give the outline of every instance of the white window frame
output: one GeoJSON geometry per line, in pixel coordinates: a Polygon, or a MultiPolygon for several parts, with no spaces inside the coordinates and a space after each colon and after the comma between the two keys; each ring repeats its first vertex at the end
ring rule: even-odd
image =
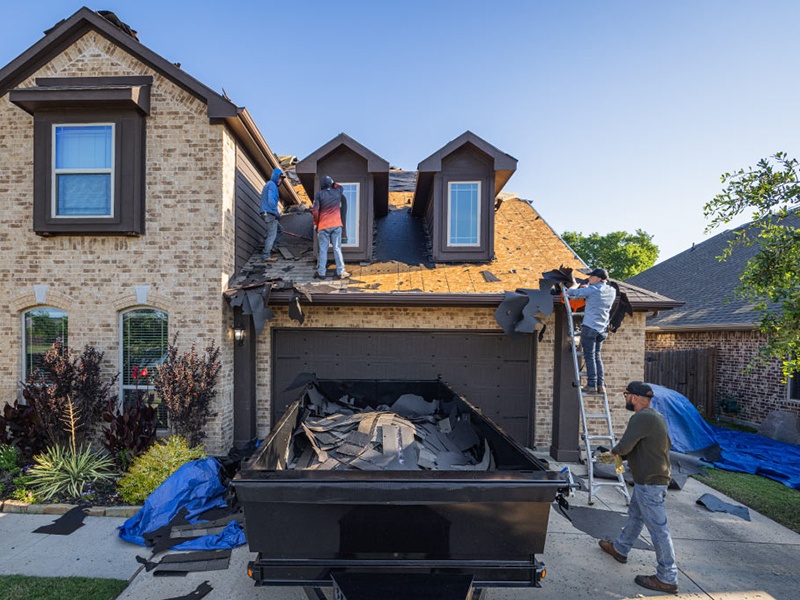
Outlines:
{"type": "MultiPolygon", "coordinates": [[[[169,325],[169,312],[150,306],[135,306],[119,313],[119,334],[118,338],[119,358],[119,370],[120,374],[118,396],[118,408],[124,411],[125,390],[136,391],[137,385],[125,384],[125,359],[124,336],[124,318],[127,314],[146,310],[157,311],[165,314],[167,318],[167,328],[169,325]]],[[[150,392],[155,393],[153,385],[138,386],[137,387],[145,396],[150,392]]],[[[169,333],[167,333],[167,349],[169,346],[169,333]]]]}
{"type": "MultiPolygon", "coordinates": [[[[63,313],[69,321],[69,313],[62,309],[52,306],[37,306],[21,312],[21,317],[22,345],[21,349],[22,357],[22,381],[25,382],[29,376],[27,360],[27,333],[26,318],[29,313],[40,310],[55,310],[63,313]]],[[[66,340],[61,340],[68,346],[68,339],[66,340]]]]}
{"type": "Polygon", "coordinates": [[[446,217],[447,229],[447,247],[481,247],[481,181],[447,181],[447,213],[446,217]],[[452,240],[451,223],[452,211],[452,193],[453,185],[463,185],[466,184],[473,184],[477,186],[477,213],[476,217],[477,221],[476,243],[454,243],[452,240]]]}
{"type": "MultiPolygon", "coordinates": [[[[336,182],[343,188],[346,186],[355,186],[356,194],[356,214],[354,232],[347,228],[346,229],[348,237],[348,242],[342,242],[342,247],[358,247],[360,240],[360,234],[361,208],[362,203],[360,191],[361,187],[359,182],[336,182]]],[[[347,205],[347,213],[349,215],[352,208],[350,200],[348,198],[347,205]]]]}
{"type": "Polygon", "coordinates": [[[116,123],[96,123],[53,123],[51,135],[51,218],[58,219],[114,219],[115,200],[114,196],[115,184],[116,123]],[[91,127],[92,126],[111,126],[111,167],[105,168],[56,169],[57,128],[91,127]],[[59,215],[57,210],[58,202],[58,195],[57,176],[64,174],[106,174],[110,174],[110,211],[108,215],[100,214],[66,215],[59,215]]]}

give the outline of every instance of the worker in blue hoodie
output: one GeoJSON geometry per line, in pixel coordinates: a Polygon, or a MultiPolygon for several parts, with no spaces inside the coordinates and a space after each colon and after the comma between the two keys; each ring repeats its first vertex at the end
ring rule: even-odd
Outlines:
{"type": "Polygon", "coordinates": [[[260,210],[260,214],[266,225],[266,234],[263,255],[263,260],[271,262],[278,259],[271,257],[271,253],[277,251],[277,247],[283,232],[280,222],[279,193],[279,187],[283,182],[286,176],[280,168],[274,168],[270,179],[265,185],[261,193],[260,210]]]}

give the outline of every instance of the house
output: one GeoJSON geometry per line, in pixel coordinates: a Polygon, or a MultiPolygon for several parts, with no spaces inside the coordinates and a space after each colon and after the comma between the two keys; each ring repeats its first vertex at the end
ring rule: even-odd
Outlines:
{"type": "MultiPolygon", "coordinates": [[[[140,43],[130,28],[106,15],[84,8],[59,23],[0,72],[0,201],[3,207],[0,239],[3,273],[0,372],[5,399],[14,399],[17,386],[53,340],[65,338],[74,349],[89,344],[104,352],[106,371],[121,374],[118,391],[121,404],[148,382],[131,378],[131,368],[158,364],[174,334],[181,349],[213,343],[221,348],[218,392],[207,427],[206,449],[215,455],[264,436],[298,391],[290,389],[298,376],[311,371],[321,378],[444,379],[525,445],[545,447],[561,460],[578,458],[578,410],[564,315],[557,298],[536,334],[506,335],[494,316],[507,291],[538,287],[542,273],[561,266],[586,267],[529,202],[502,191],[517,167],[517,160],[468,130],[419,162],[417,173],[392,171],[387,161],[344,133],[288,169],[292,180],[280,189],[285,233],[278,262],[262,261],[264,226],[258,216],[259,193],[271,170],[280,164],[247,112],[140,43]],[[314,281],[315,246],[308,205],[323,175],[332,175],[348,197],[346,258],[351,279],[314,281]]],[[[610,391],[621,391],[630,379],[642,379],[645,312],[672,308],[677,302],[633,285],[624,287],[635,313],[604,346],[610,391]]],[[[619,403],[613,418],[622,427],[627,416],[619,403]]]]}
{"type": "MultiPolygon", "coordinates": [[[[655,363],[668,352],[696,350],[712,350],[715,360],[712,377],[712,402],[706,403],[700,397],[691,399],[731,418],[755,424],[761,423],[772,410],[782,410],[800,414],[800,378],[794,377],[788,384],[782,382],[781,368],[777,361],[765,368],[759,368],[750,372],[744,371],[766,341],[758,326],[758,316],[752,306],[734,294],[746,264],[758,251],[758,246],[737,245],[731,255],[724,261],[718,260],[735,236],[737,230],[727,230],[672,257],[629,279],[625,283],[640,286],[685,302],[683,306],[664,313],[657,313],[647,318],[646,331],[646,349],[651,360],[655,363]]],[[[783,222],[795,227],[800,226],[800,216],[792,214],[783,222]]],[[[702,376],[698,373],[688,377],[702,376]]]]}

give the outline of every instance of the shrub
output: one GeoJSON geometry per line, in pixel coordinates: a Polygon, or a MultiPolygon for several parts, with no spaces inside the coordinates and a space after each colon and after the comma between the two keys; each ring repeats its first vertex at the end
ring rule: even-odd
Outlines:
{"type": "Polygon", "coordinates": [[[172,436],[163,442],[157,443],[146,452],[135,459],[127,474],[118,481],[118,489],[125,503],[134,505],[142,504],[147,497],[171,475],[184,464],[191,461],[206,458],[205,453],[201,447],[190,447],[186,440],[179,436],[172,436]]]}
{"type": "Polygon", "coordinates": [[[50,440],[53,445],[64,445],[69,441],[62,426],[67,410],[73,410],[78,419],[75,425],[75,432],[79,443],[83,443],[100,419],[108,401],[109,391],[118,378],[115,374],[108,382],[101,379],[101,364],[104,354],[87,345],[80,356],[74,356],[70,349],[57,341],[44,355],[41,366],[29,375],[25,382],[21,383],[23,396],[35,410],[50,440]]]}
{"type": "Polygon", "coordinates": [[[110,457],[94,452],[88,447],[77,450],[71,447],[54,446],[34,458],[34,466],[27,472],[31,487],[37,495],[46,500],[58,495],[67,495],[71,497],[79,497],[83,491],[86,484],[114,479],[113,462],[110,457]]]}
{"type": "Polygon", "coordinates": [[[0,472],[4,472],[17,473],[19,470],[17,463],[19,456],[19,451],[13,446],[2,444],[0,447],[0,472]]]}
{"type": "Polygon", "coordinates": [[[179,357],[176,344],[177,334],[169,346],[166,361],[157,367],[153,381],[154,389],[168,409],[168,427],[171,434],[185,437],[191,447],[199,445],[205,435],[203,429],[210,412],[210,404],[215,395],[216,378],[220,368],[218,360],[220,349],[213,344],[206,348],[206,355],[202,358],[198,354],[194,343],[190,350],[179,357]]]}
{"type": "Polygon", "coordinates": [[[48,445],[48,436],[42,421],[33,406],[27,405],[20,405],[16,399],[13,405],[9,404],[4,405],[2,420],[6,423],[5,437],[6,443],[15,446],[20,452],[20,460],[25,462],[31,460],[33,456],[42,452],[48,445]]]}
{"type": "Polygon", "coordinates": [[[145,403],[140,395],[135,402],[120,413],[116,401],[110,401],[106,410],[103,415],[103,419],[109,425],[104,430],[104,446],[114,457],[116,463],[122,470],[127,470],[134,458],[151,447],[155,443],[157,430],[157,415],[156,410],[150,402],[145,403]]]}

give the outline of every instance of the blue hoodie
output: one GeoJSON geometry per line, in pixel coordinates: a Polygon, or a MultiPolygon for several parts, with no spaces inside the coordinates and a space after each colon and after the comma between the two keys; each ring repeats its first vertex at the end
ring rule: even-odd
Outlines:
{"type": "Polygon", "coordinates": [[[270,180],[267,182],[262,191],[260,205],[260,213],[266,212],[280,217],[280,213],[278,208],[279,194],[278,182],[280,177],[283,173],[280,168],[274,168],[270,180]]]}

